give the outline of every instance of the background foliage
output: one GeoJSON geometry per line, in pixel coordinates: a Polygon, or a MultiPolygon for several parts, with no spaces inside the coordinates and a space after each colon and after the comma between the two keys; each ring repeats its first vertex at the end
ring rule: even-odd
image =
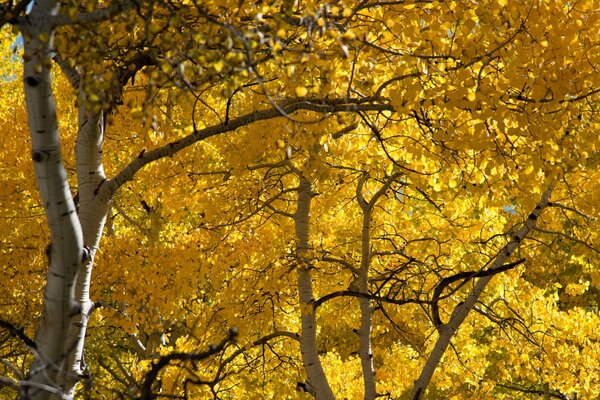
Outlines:
{"type": "MultiPolygon", "coordinates": [[[[161,369],[151,387],[152,396],[183,398],[310,398],[310,379],[302,359],[303,322],[306,315],[316,315],[317,350],[331,390],[337,398],[365,398],[366,359],[372,358],[377,393],[388,399],[415,398],[414,388],[435,346],[478,282],[495,274],[454,336],[434,374],[425,399],[597,398],[600,381],[598,234],[598,180],[599,7],[595,1],[495,1],[230,2],[60,2],[53,48],[52,85],[57,106],[62,152],[73,197],[83,190],[76,144],[82,137],[82,114],[102,116],[102,165],[111,189],[106,225],[95,257],[90,296],[95,303],[84,344],[87,368],[76,389],[75,398],[151,398],[144,386],[161,356],[185,355],[161,369]],[[303,181],[311,184],[308,249],[301,249],[299,220],[303,181]],[[304,270],[314,293],[311,303],[298,299],[304,270]],[[517,247],[508,261],[494,264],[512,242],[517,247]],[[360,340],[369,337],[373,357],[361,353],[360,340]]],[[[16,35],[28,16],[10,1],[2,9],[15,11],[1,30],[0,153],[0,264],[4,282],[0,287],[0,397],[15,398],[35,355],[27,347],[39,324],[47,271],[48,228],[33,172],[21,66],[27,54],[16,35]]]]}

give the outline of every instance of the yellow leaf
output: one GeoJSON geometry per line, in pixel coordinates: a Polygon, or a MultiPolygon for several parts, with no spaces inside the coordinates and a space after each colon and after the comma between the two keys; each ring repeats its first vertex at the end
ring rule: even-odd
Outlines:
{"type": "Polygon", "coordinates": [[[225,65],[224,61],[223,60],[219,60],[212,65],[214,69],[217,73],[220,73],[223,69],[225,65]]]}
{"type": "Polygon", "coordinates": [[[148,31],[153,34],[154,34],[158,33],[161,29],[161,27],[155,23],[151,23],[148,27],[148,31]]]}
{"type": "Polygon", "coordinates": [[[75,20],[78,16],[79,14],[79,10],[75,7],[71,7],[67,9],[67,13],[69,17],[71,20],[75,20]]]}
{"type": "Polygon", "coordinates": [[[600,271],[592,271],[591,274],[591,282],[592,286],[596,287],[600,287],[600,271]]]}
{"type": "Polygon", "coordinates": [[[304,97],[308,94],[308,90],[306,87],[302,86],[297,86],[295,90],[297,96],[300,97],[304,97]]]}
{"type": "Polygon", "coordinates": [[[356,38],[356,36],[354,32],[350,30],[349,30],[345,32],[344,31],[343,38],[347,40],[352,40],[356,38]]]}
{"type": "Polygon", "coordinates": [[[140,107],[134,107],[130,112],[131,115],[136,118],[142,117],[144,113],[143,114],[143,109],[140,107]]]}

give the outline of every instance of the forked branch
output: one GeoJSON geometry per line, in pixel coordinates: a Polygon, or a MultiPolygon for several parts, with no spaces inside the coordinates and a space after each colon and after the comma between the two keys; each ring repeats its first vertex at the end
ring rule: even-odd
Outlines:
{"type": "Polygon", "coordinates": [[[202,361],[224,350],[227,345],[235,341],[237,336],[237,330],[231,329],[227,337],[218,344],[216,345],[211,345],[207,351],[195,353],[182,353],[178,352],[172,353],[162,356],[152,364],[150,371],[146,375],[144,381],[141,386],[141,394],[138,400],[149,400],[157,398],[152,392],[152,387],[160,372],[171,363],[175,361],[202,361]]]}

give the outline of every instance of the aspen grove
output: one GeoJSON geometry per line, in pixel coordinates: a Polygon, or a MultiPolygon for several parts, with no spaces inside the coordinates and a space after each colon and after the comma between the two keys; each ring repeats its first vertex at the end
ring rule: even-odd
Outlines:
{"type": "Polygon", "coordinates": [[[0,398],[29,400],[82,399],[564,399],[600,399],[600,32],[600,3],[593,0],[560,1],[516,0],[330,0],[0,0],[0,8],[0,330],[0,398]]]}

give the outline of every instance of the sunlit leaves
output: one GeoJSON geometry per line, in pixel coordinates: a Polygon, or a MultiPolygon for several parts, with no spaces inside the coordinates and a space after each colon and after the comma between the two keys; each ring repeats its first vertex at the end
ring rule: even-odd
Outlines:
{"type": "MultiPolygon", "coordinates": [[[[360,364],[355,355],[360,314],[353,296],[340,296],[315,307],[297,302],[296,270],[300,261],[310,264],[316,299],[331,293],[356,289],[356,270],[364,251],[361,241],[362,211],[356,200],[358,181],[365,177],[361,194],[368,199],[395,173],[398,177],[378,201],[371,217],[369,274],[371,292],[388,300],[414,299],[418,304],[401,305],[374,300],[373,351],[379,392],[395,398],[407,395],[438,335],[431,321],[431,295],[442,279],[457,273],[485,269],[530,214],[547,182],[556,181],[555,205],[541,217],[538,231],[517,250],[526,263],[495,278],[455,339],[432,383],[430,398],[496,398],[510,392],[507,386],[539,387],[548,382],[550,390],[590,397],[598,383],[598,292],[597,255],[598,171],[598,26],[595,2],[558,3],[493,0],[477,2],[318,3],[220,1],[141,4],[139,8],[99,24],[65,25],[56,32],[55,53],[82,75],[82,90],[75,90],[57,70],[54,78],[66,165],[73,171],[78,107],[107,111],[103,154],[109,179],[146,152],[245,114],[278,107],[299,100],[317,105],[345,98],[385,106],[387,111],[331,114],[303,111],[247,125],[145,166],[113,198],[107,233],[97,256],[92,295],[104,305],[93,313],[87,357],[102,383],[98,398],[113,390],[135,396],[135,381],[141,381],[153,358],[172,351],[192,352],[219,341],[231,326],[239,327],[239,342],[227,349],[222,357],[199,365],[170,366],[162,376],[164,395],[181,396],[184,379],[207,382],[223,373],[212,388],[223,397],[239,398],[251,393],[261,397],[300,398],[294,383],[305,380],[295,335],[301,315],[315,312],[319,326],[319,351],[332,388],[340,398],[358,398],[362,393],[360,364]],[[313,184],[310,250],[302,261],[294,257],[294,218],[299,171],[313,184]],[[290,335],[255,346],[255,341],[277,330],[290,335]],[[112,377],[125,375],[119,365],[132,374],[126,385],[112,377]]],[[[0,192],[3,240],[1,254],[11,283],[3,289],[2,313],[15,318],[32,331],[42,283],[46,242],[39,205],[32,186],[28,145],[22,140],[26,124],[12,35],[5,31],[2,41],[0,128],[5,131],[0,169],[6,178],[0,192]]],[[[447,288],[438,306],[445,322],[470,289],[471,282],[447,288]]],[[[73,21],[97,6],[96,2],[66,2],[61,12],[73,21]]],[[[187,396],[211,397],[206,385],[196,385],[187,396]]]]}

